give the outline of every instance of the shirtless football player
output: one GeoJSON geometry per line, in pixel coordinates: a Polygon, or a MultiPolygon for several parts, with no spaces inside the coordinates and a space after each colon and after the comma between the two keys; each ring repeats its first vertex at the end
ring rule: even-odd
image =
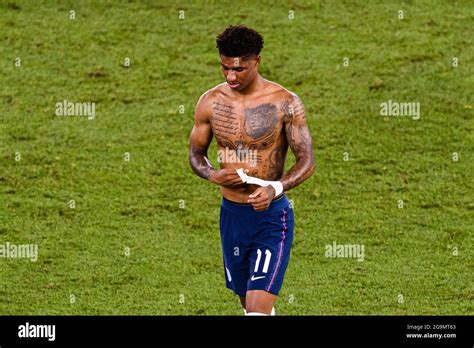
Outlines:
{"type": "Polygon", "coordinates": [[[294,220],[293,211],[285,192],[300,184],[311,176],[315,167],[312,140],[307,126],[304,105],[298,96],[275,83],[262,78],[258,71],[260,52],[263,47],[263,38],[258,32],[245,26],[229,26],[218,36],[216,41],[226,82],[211,89],[200,97],[195,110],[195,122],[190,137],[189,161],[193,171],[199,176],[219,186],[223,197],[220,214],[220,231],[223,253],[226,286],[239,296],[246,315],[274,315],[274,303],[282,285],[284,276],[289,260],[293,238],[294,220]],[[214,169],[207,157],[207,151],[214,135],[219,153],[226,155],[220,157],[220,169],[214,169]],[[296,163],[284,174],[284,167],[288,146],[295,155],[296,163]]]}

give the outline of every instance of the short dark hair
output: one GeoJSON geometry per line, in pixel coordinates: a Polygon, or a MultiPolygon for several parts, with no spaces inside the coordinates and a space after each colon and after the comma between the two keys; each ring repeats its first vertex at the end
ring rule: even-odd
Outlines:
{"type": "Polygon", "coordinates": [[[240,57],[249,58],[255,55],[259,55],[263,47],[264,42],[262,36],[256,31],[243,25],[232,26],[232,24],[216,37],[216,46],[221,54],[228,57],[240,57]]]}

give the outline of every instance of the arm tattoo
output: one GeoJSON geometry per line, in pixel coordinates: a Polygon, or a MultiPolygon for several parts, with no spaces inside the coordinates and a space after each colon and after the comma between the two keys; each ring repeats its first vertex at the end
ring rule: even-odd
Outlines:
{"type": "Polygon", "coordinates": [[[189,160],[191,167],[196,174],[201,177],[205,179],[209,180],[211,172],[214,168],[212,166],[207,157],[207,149],[203,148],[193,147],[191,146],[189,154],[189,160]]]}
{"type": "Polygon", "coordinates": [[[296,162],[284,176],[281,180],[285,191],[297,186],[311,176],[314,170],[314,166],[315,162],[311,137],[306,122],[306,116],[303,105],[300,99],[296,99],[292,102],[288,101],[282,102],[281,109],[284,114],[287,141],[296,158],[296,162]]]}

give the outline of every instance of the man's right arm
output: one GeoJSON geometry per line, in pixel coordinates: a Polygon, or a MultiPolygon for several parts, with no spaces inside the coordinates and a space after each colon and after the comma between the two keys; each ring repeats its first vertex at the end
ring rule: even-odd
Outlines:
{"type": "Polygon", "coordinates": [[[207,152],[213,136],[210,120],[212,113],[211,105],[208,94],[204,94],[199,100],[196,106],[195,115],[195,122],[189,140],[189,161],[192,169],[197,175],[218,185],[223,186],[231,187],[242,184],[242,181],[237,173],[235,169],[231,169],[227,168],[218,170],[213,168],[207,156],[207,152]]]}
{"type": "Polygon", "coordinates": [[[210,181],[211,171],[215,170],[212,166],[207,157],[207,152],[213,136],[212,129],[210,123],[210,110],[206,95],[205,93],[199,100],[196,106],[194,127],[192,129],[189,141],[190,148],[189,149],[189,161],[192,169],[197,175],[210,181]]]}

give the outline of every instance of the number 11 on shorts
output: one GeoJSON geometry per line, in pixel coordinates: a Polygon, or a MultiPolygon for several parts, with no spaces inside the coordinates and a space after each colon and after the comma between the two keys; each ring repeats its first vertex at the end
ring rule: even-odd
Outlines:
{"type": "MultiPolygon", "coordinates": [[[[271,258],[271,253],[268,249],[266,250],[265,251],[265,261],[264,263],[262,272],[265,273],[269,272],[268,271],[269,265],[271,258]]],[[[258,270],[262,254],[262,251],[259,249],[257,249],[257,258],[254,270],[254,273],[258,272],[258,270]]]]}

